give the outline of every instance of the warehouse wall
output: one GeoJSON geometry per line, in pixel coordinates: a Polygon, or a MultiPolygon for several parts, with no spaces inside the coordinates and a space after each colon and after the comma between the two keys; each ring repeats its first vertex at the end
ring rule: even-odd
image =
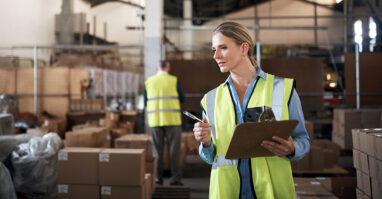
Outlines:
{"type": "MultiPolygon", "coordinates": [[[[62,0],[36,0],[32,1],[28,0],[0,0],[0,47],[19,46],[32,46],[34,45],[47,46],[55,44],[54,26],[55,15],[61,13],[61,8],[62,0]]],[[[135,7],[120,3],[107,3],[91,8],[89,4],[81,0],[73,0],[74,6],[74,13],[79,13],[81,12],[86,14],[87,21],[90,25],[90,33],[93,34],[93,16],[97,16],[96,33],[97,36],[103,38],[104,34],[104,22],[107,22],[107,39],[122,44],[135,44],[143,42],[143,32],[133,31],[127,31],[125,27],[128,25],[140,25],[141,21],[137,16],[137,10],[135,7]]],[[[33,57],[33,50],[0,50],[0,56],[10,56],[33,57]]],[[[49,60],[50,52],[46,51],[39,51],[39,58],[49,60]]],[[[139,3],[143,2],[143,0],[136,0],[131,2],[139,3]]]]}
{"type": "MultiPolygon", "coordinates": [[[[278,0],[266,3],[258,5],[258,16],[313,16],[314,6],[311,4],[293,0],[278,0]]],[[[314,44],[314,30],[261,30],[259,36],[261,44],[314,44]]],[[[318,30],[318,43],[343,43],[343,20],[338,18],[339,19],[318,19],[318,26],[328,26],[328,31],[318,30]]],[[[313,19],[280,19],[264,20],[260,20],[260,26],[314,26],[314,20],[313,19]]],[[[227,15],[226,18],[243,17],[254,17],[255,7],[253,6],[231,14],[227,15]]],[[[195,39],[202,43],[211,43],[211,31],[200,31],[195,35],[195,39]]],[[[318,15],[342,15],[340,13],[324,7],[318,6],[317,11],[318,15]]],[[[246,25],[251,26],[255,25],[252,19],[243,21],[236,21],[246,25]]],[[[204,24],[210,26],[220,24],[223,20],[215,20],[204,24]]],[[[254,38],[254,31],[251,29],[252,35],[254,38]]]]}

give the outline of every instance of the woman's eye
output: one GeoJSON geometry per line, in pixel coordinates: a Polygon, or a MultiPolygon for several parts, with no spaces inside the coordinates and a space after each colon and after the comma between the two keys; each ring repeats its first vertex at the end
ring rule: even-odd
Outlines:
{"type": "Polygon", "coordinates": [[[228,48],[224,46],[222,47],[221,48],[221,49],[226,50],[228,48]]]}

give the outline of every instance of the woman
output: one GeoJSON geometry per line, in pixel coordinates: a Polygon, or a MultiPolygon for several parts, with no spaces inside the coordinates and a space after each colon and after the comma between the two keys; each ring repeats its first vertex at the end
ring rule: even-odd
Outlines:
{"type": "Polygon", "coordinates": [[[195,124],[193,131],[196,139],[201,142],[199,149],[200,158],[212,165],[209,194],[211,198],[240,198],[244,199],[251,198],[296,198],[291,168],[290,161],[300,159],[309,151],[310,141],[304,125],[304,118],[299,98],[294,87],[294,79],[276,77],[261,70],[253,57],[254,43],[246,28],[240,24],[233,22],[224,22],[213,31],[212,44],[213,56],[221,71],[231,73],[226,81],[205,95],[201,102],[203,109],[203,123],[199,122],[195,124]],[[252,158],[233,160],[226,160],[225,156],[236,125],[250,121],[258,121],[258,115],[267,108],[271,108],[277,121],[282,120],[297,119],[299,123],[291,136],[286,140],[273,135],[273,141],[263,141],[261,145],[272,152],[276,156],[268,157],[252,158]]]}

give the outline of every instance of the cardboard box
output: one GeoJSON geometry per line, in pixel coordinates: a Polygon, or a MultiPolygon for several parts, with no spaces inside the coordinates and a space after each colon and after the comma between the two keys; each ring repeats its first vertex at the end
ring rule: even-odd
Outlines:
{"type": "Polygon", "coordinates": [[[62,184],[58,184],[58,199],[99,199],[100,197],[99,190],[99,186],[97,185],[74,185],[62,184]]]}
{"type": "Polygon", "coordinates": [[[309,152],[306,156],[301,159],[296,161],[292,161],[292,164],[293,170],[298,171],[302,171],[311,170],[311,161],[310,154],[309,152]]]}
{"type": "Polygon", "coordinates": [[[361,115],[361,120],[363,129],[364,128],[377,128],[381,127],[380,125],[381,117],[380,119],[381,115],[382,109],[363,109],[361,115]]]}
{"type": "Polygon", "coordinates": [[[101,149],[97,148],[64,148],[58,152],[57,173],[57,179],[58,183],[62,184],[91,185],[97,185],[99,181],[98,180],[98,159],[101,149]]]}
{"type": "Polygon", "coordinates": [[[40,128],[28,128],[26,133],[29,135],[35,136],[39,136],[41,137],[48,133],[48,132],[45,131],[40,128]]]}
{"type": "Polygon", "coordinates": [[[16,83],[15,79],[16,75],[15,71],[17,71],[13,68],[0,68],[0,93],[4,94],[15,95],[16,93],[16,83]]]}
{"type": "Polygon", "coordinates": [[[368,133],[367,134],[368,136],[366,137],[367,147],[366,151],[367,150],[371,156],[373,156],[377,159],[382,160],[382,129],[374,129],[372,130],[367,130],[368,133]]]}
{"type": "Polygon", "coordinates": [[[314,170],[319,171],[324,169],[325,167],[325,162],[323,150],[319,147],[312,145],[311,146],[310,152],[311,158],[311,169],[314,170]]]}
{"type": "Polygon", "coordinates": [[[152,177],[150,173],[146,173],[145,176],[145,184],[144,182],[145,188],[145,198],[147,199],[151,199],[152,197],[152,186],[151,181],[152,183],[152,177]]]}
{"type": "Polygon", "coordinates": [[[117,125],[117,121],[113,120],[112,120],[101,118],[99,121],[99,125],[103,127],[105,127],[109,129],[115,128],[117,125]]]}
{"type": "Polygon", "coordinates": [[[371,196],[371,180],[369,175],[362,172],[363,171],[357,170],[357,187],[364,193],[368,196],[371,196]]]}
{"type": "Polygon", "coordinates": [[[105,119],[108,120],[116,121],[118,122],[120,118],[120,115],[117,113],[111,112],[107,112],[106,115],[105,119]]]}
{"type": "Polygon", "coordinates": [[[113,128],[115,129],[111,129],[110,133],[112,138],[114,139],[117,138],[121,137],[127,134],[127,130],[122,128],[113,128]]]}
{"type": "Polygon", "coordinates": [[[115,148],[121,148],[140,149],[145,149],[147,158],[153,157],[152,152],[152,139],[150,135],[148,134],[128,134],[116,139],[114,144],[115,146],[115,148]]]}
{"type": "Polygon", "coordinates": [[[101,186],[101,199],[124,199],[128,198],[137,199],[145,199],[145,192],[144,184],[137,186],[101,186]]]}
{"type": "Polygon", "coordinates": [[[144,184],[145,162],[145,151],[142,149],[103,149],[99,155],[99,181],[101,185],[131,186],[136,186],[144,184]]]}
{"type": "Polygon", "coordinates": [[[355,193],[355,189],[357,185],[357,181],[356,177],[335,177],[331,178],[332,191],[330,191],[336,195],[342,195],[344,199],[345,198],[354,198],[355,193]]]}
{"type": "Polygon", "coordinates": [[[372,198],[378,199],[376,198],[382,198],[382,181],[378,181],[373,179],[371,179],[372,194],[372,198]]]}
{"type": "Polygon", "coordinates": [[[119,122],[118,124],[118,128],[121,128],[126,130],[127,132],[127,134],[133,134],[135,131],[135,122],[129,121],[125,121],[127,122],[119,122]]]}
{"type": "Polygon", "coordinates": [[[360,170],[364,173],[368,175],[369,175],[369,170],[368,159],[368,155],[362,152],[358,152],[359,156],[359,160],[360,170]]]}
{"type": "Polygon", "coordinates": [[[382,182],[382,161],[375,158],[371,156],[369,156],[369,164],[370,174],[371,178],[377,181],[382,182]]]}
{"type": "Polygon", "coordinates": [[[360,155],[359,153],[361,152],[357,151],[359,150],[353,149],[353,167],[357,169],[361,170],[360,161],[360,155]]]}
{"type": "Polygon", "coordinates": [[[101,147],[110,142],[109,133],[109,132],[106,128],[96,127],[90,127],[88,128],[77,130],[74,132],[67,132],[65,136],[66,138],[66,146],[69,147],[101,147]]]}
{"type": "Polygon", "coordinates": [[[0,114],[0,135],[6,135],[13,134],[14,132],[14,122],[13,115],[7,113],[5,114],[0,114]]]}
{"type": "Polygon", "coordinates": [[[58,134],[61,138],[63,138],[66,130],[67,124],[66,118],[49,118],[42,116],[40,117],[39,118],[39,122],[41,125],[41,129],[46,132],[54,132],[58,134]]]}
{"type": "Polygon", "coordinates": [[[150,173],[151,175],[151,179],[152,195],[155,191],[156,187],[156,168],[157,162],[155,157],[146,157],[146,164],[145,173],[150,173]]]}
{"type": "Polygon", "coordinates": [[[361,130],[359,129],[352,129],[352,135],[353,145],[353,149],[361,150],[360,149],[360,134],[361,130]]]}

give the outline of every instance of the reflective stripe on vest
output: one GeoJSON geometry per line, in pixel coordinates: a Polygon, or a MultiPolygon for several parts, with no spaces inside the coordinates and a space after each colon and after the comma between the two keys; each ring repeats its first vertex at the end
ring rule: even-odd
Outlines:
{"type": "MultiPolygon", "coordinates": [[[[228,84],[223,84],[207,93],[202,100],[202,105],[207,115],[208,120],[211,125],[211,132],[216,150],[216,155],[212,167],[210,185],[210,198],[240,198],[240,176],[238,172],[238,160],[229,160],[225,159],[225,155],[229,142],[232,137],[232,129],[231,124],[235,122],[236,112],[233,116],[230,112],[235,112],[228,84]]],[[[252,179],[254,188],[257,198],[264,198],[268,199],[281,198],[296,198],[290,163],[288,159],[273,156],[271,157],[250,158],[252,179]]],[[[266,80],[259,78],[256,87],[249,100],[247,108],[251,108],[267,106],[271,107],[277,120],[285,120],[289,119],[288,101],[292,92],[293,84],[293,79],[278,78],[266,73],[266,80]]]]}
{"type": "Polygon", "coordinates": [[[160,97],[156,97],[148,98],[147,101],[159,100],[174,99],[178,99],[178,97],[174,96],[162,96],[160,97]]]}
{"type": "Polygon", "coordinates": [[[211,126],[212,136],[214,144],[216,141],[216,137],[215,120],[214,116],[215,108],[215,100],[217,88],[216,88],[211,91],[207,93],[207,115],[208,121],[211,126]]]}
{"type": "Polygon", "coordinates": [[[212,165],[212,169],[217,169],[218,167],[229,166],[238,165],[238,160],[236,159],[232,160],[228,159],[225,159],[225,155],[221,155],[217,156],[214,160],[213,164],[212,165]]]}

